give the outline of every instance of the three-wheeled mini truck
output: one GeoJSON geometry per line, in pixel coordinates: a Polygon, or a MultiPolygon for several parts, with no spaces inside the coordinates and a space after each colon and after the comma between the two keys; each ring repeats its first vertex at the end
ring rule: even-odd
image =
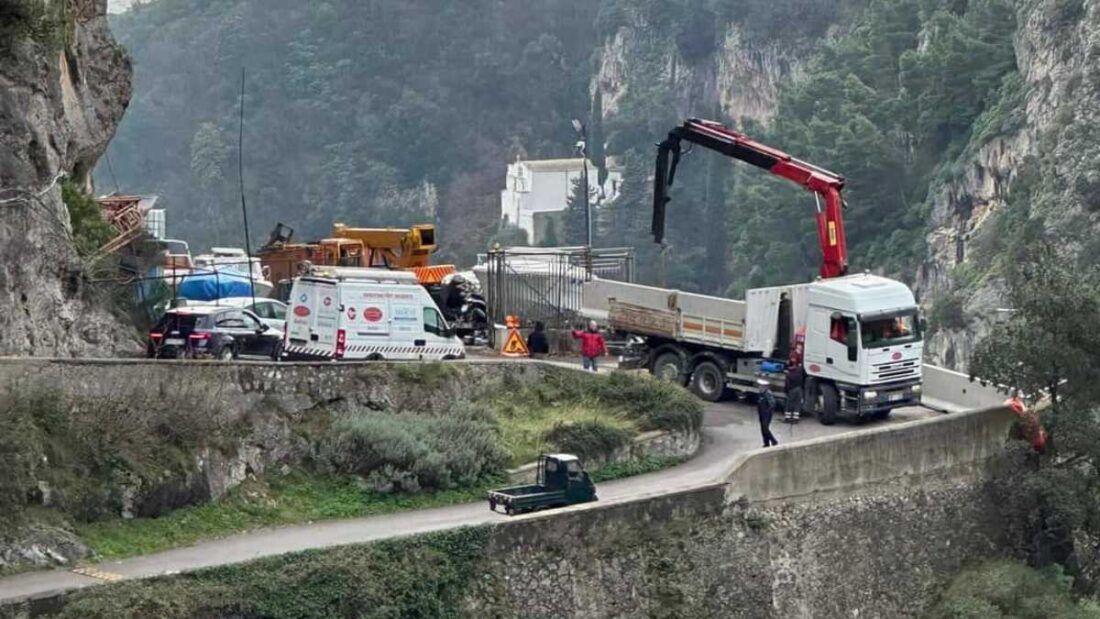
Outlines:
{"type": "Polygon", "coordinates": [[[539,457],[536,484],[517,486],[490,491],[488,495],[490,509],[495,512],[500,505],[509,516],[541,509],[560,507],[597,500],[595,485],[576,456],[567,454],[544,454],[539,457]]]}

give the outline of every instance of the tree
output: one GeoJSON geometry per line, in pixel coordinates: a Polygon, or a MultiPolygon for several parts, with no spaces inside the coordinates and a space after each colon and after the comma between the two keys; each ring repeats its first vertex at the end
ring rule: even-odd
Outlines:
{"type": "Polygon", "coordinates": [[[1050,436],[1045,452],[1032,460],[1032,471],[1018,482],[1021,517],[1031,527],[1033,559],[1040,563],[1055,561],[1074,567],[1083,557],[1084,550],[1076,547],[1082,535],[1100,537],[1100,405],[1100,330],[1100,278],[1095,269],[1079,269],[1077,264],[1055,251],[1054,244],[1035,239],[1017,251],[1007,277],[1010,318],[994,326],[989,336],[978,344],[972,363],[972,373],[986,380],[1015,387],[1030,406],[1047,403],[1041,419],[1050,436]]]}
{"type": "Polygon", "coordinates": [[[584,246],[587,239],[587,230],[584,193],[584,184],[581,176],[572,180],[572,187],[562,219],[562,228],[565,246],[584,246]]]}

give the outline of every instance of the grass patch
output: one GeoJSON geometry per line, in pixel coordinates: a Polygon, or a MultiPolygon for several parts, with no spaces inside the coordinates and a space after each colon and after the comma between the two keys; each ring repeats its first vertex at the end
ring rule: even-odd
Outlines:
{"type": "Polygon", "coordinates": [[[592,480],[597,483],[660,471],[681,464],[685,459],[679,458],[652,456],[645,457],[625,462],[608,464],[590,473],[592,480]]]}
{"type": "Polygon", "coordinates": [[[384,494],[362,490],[351,477],[336,478],[297,471],[288,475],[271,479],[268,483],[252,482],[238,486],[219,502],[178,509],[158,518],[102,521],[78,525],[78,535],[105,560],[155,552],[258,528],[322,520],[350,518],[450,505],[483,499],[488,489],[502,485],[501,478],[493,478],[459,489],[417,493],[384,494]]]}
{"type": "Polygon", "coordinates": [[[557,448],[550,435],[556,426],[572,426],[581,427],[596,423],[628,433],[629,437],[637,433],[637,426],[617,410],[609,410],[598,405],[597,401],[567,401],[540,403],[527,400],[517,401],[512,397],[497,402],[493,407],[502,444],[511,455],[510,465],[517,466],[536,460],[539,454],[557,448]]]}

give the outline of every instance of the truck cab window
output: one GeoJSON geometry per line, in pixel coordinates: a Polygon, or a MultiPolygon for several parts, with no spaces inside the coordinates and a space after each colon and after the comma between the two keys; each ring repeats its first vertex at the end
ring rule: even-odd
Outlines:
{"type": "Polygon", "coordinates": [[[442,336],[445,329],[445,323],[436,309],[426,307],[423,309],[424,323],[424,330],[429,333],[442,336]]]}
{"type": "Polygon", "coordinates": [[[850,346],[854,342],[855,332],[855,321],[853,318],[844,316],[838,314],[832,316],[830,320],[830,339],[845,346],[850,346]]]}

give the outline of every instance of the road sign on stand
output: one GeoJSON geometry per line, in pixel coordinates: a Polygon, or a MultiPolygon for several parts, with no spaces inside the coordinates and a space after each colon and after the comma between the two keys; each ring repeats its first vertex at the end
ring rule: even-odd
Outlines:
{"type": "Polygon", "coordinates": [[[518,329],[519,325],[519,319],[515,316],[506,316],[506,325],[508,329],[508,334],[501,351],[502,356],[515,357],[524,357],[529,356],[529,350],[518,329]]]}

